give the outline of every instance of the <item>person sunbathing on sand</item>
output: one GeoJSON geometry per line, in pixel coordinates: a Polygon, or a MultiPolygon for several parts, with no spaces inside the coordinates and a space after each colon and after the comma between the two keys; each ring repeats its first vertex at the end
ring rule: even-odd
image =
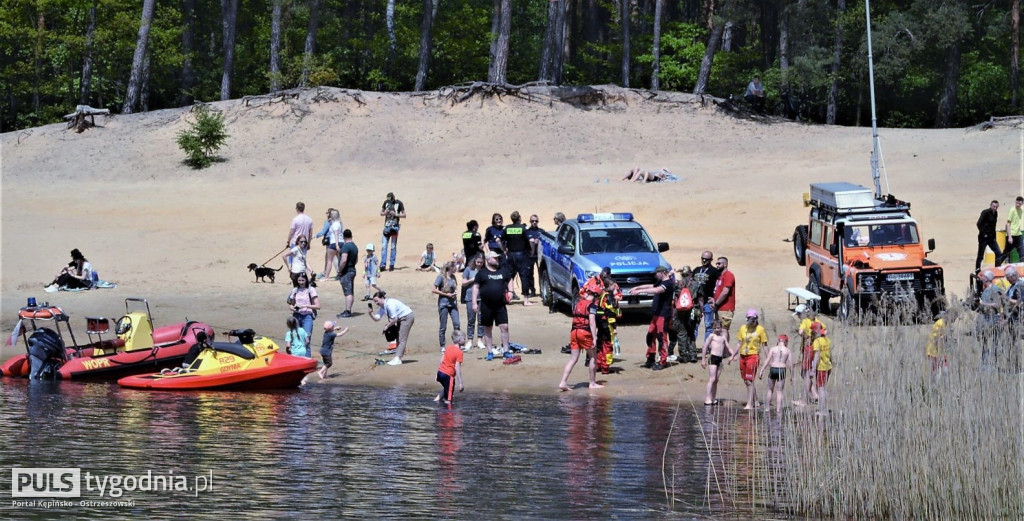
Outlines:
{"type": "Polygon", "coordinates": [[[622,180],[643,183],[659,182],[670,179],[671,174],[665,169],[654,171],[646,171],[638,167],[634,167],[622,180]]]}

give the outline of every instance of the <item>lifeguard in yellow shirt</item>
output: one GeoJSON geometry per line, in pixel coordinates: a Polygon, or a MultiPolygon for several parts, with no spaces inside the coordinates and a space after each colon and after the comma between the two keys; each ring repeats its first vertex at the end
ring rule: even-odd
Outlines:
{"type": "Polygon", "coordinates": [[[740,369],[741,375],[748,392],[748,399],[744,409],[750,409],[756,407],[756,388],[754,381],[759,364],[759,353],[762,348],[767,346],[768,340],[764,328],[758,324],[759,315],[756,309],[750,307],[746,314],[747,322],[739,330],[737,338],[739,342],[739,348],[732,358],[740,357],[740,369]]]}

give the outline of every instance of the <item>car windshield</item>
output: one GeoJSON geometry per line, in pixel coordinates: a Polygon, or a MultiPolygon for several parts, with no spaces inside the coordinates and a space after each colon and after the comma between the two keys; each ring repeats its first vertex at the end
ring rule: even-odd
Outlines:
{"type": "Polygon", "coordinates": [[[580,251],[585,254],[598,253],[648,253],[656,251],[654,245],[649,237],[642,228],[609,228],[603,229],[585,230],[581,232],[581,240],[580,251]]]}
{"type": "Polygon", "coordinates": [[[878,223],[880,224],[846,225],[844,232],[844,247],[859,247],[915,244],[920,243],[915,223],[878,223]]]}

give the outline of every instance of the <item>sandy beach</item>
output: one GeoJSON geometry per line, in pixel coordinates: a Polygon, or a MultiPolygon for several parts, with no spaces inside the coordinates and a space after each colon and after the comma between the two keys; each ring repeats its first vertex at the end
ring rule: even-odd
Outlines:
{"type": "MultiPolygon", "coordinates": [[[[442,260],[461,247],[460,235],[470,218],[486,224],[493,212],[539,214],[541,226],[550,229],[554,212],[630,211],[656,239],[672,245],[665,255],[675,268],[696,264],[703,248],[728,257],[737,281],[737,309],[758,308],[770,336],[794,330],[783,288],[807,284],[803,268],[795,263],[788,237],[808,216],[800,200],[811,182],[848,181],[870,186],[871,129],[738,120],[687,94],[649,96],[634,91],[602,86],[609,94],[607,104],[583,107],[518,99],[472,99],[457,106],[440,97],[327,89],[281,103],[220,102],[211,107],[225,114],[229,139],[221,161],[200,172],[185,166],[173,137],[186,126],[187,108],[97,119],[98,126],[79,135],[59,124],[0,135],[2,214],[0,325],[7,336],[28,296],[64,307],[80,331],[86,316],[119,317],[127,296],[148,298],[157,327],[187,318],[208,322],[218,331],[246,327],[280,340],[284,335],[289,286],[285,269],[274,284],[254,282],[249,262],[278,266],[296,201],[303,201],[318,230],[327,207],[337,207],[361,252],[368,241],[380,246],[380,206],[387,192],[394,192],[407,209],[399,241],[398,270],[382,275],[380,285],[417,313],[405,366],[374,366],[374,358],[385,345],[378,326],[365,313],[359,274],[355,317],[340,321],[352,328],[336,348],[330,384],[365,384],[432,388],[438,360],[436,298],[430,291],[435,274],[415,271],[426,242],[432,242],[442,260]],[[117,282],[118,288],[46,295],[42,288],[68,260],[71,248],[80,248],[104,280],[117,282]],[[668,170],[681,178],[677,183],[640,185],[618,181],[632,166],[668,170]]],[[[938,248],[929,257],[944,265],[948,297],[963,296],[976,251],[975,220],[991,199],[1003,201],[1002,218],[1020,189],[1020,130],[1001,126],[993,129],[880,130],[888,177],[881,186],[911,203],[924,239],[936,238],[938,248]]],[[[566,358],[558,350],[569,338],[569,316],[539,306],[511,308],[512,341],[544,350],[514,366],[482,361],[482,350],[472,350],[465,364],[466,390],[554,393],[566,358]]],[[[682,364],[658,373],[642,369],[646,324],[635,319],[619,330],[623,351],[620,373],[602,378],[605,395],[641,398],[701,400],[706,376],[697,364],[682,364]]],[[[328,280],[319,286],[323,308],[314,330],[314,349],[318,348],[322,321],[344,309],[340,285],[328,280]]],[[[745,396],[736,366],[726,369],[719,396],[740,401],[745,396]]],[[[322,270],[323,248],[317,243],[311,254],[317,272],[322,270]]],[[[569,383],[585,382],[586,370],[580,363],[569,383]]],[[[3,359],[15,353],[5,346],[3,359]]]]}

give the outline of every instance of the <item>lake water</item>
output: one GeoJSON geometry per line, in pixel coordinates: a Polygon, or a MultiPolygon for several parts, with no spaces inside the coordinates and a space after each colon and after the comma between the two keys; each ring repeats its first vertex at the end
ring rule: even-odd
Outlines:
{"type": "Polygon", "coordinates": [[[169,393],[131,391],[106,383],[42,383],[5,379],[0,386],[0,519],[46,519],[70,516],[85,518],[278,519],[293,518],[386,517],[474,519],[734,518],[786,516],[767,502],[738,501],[736,492],[753,476],[743,467],[744,450],[770,451],[771,436],[760,433],[750,416],[730,407],[706,408],[674,403],[640,402],[589,396],[586,390],[541,396],[473,393],[457,395],[454,407],[439,406],[427,390],[311,385],[295,391],[268,393],[195,392],[169,393]],[[80,496],[69,507],[10,502],[12,467],[80,467],[80,496]],[[110,498],[112,480],[123,479],[123,496],[110,498]],[[162,476],[166,491],[140,490],[162,476]],[[84,504],[80,501],[132,501],[132,505],[84,504]],[[193,490],[172,490],[186,481],[193,490]]]}

